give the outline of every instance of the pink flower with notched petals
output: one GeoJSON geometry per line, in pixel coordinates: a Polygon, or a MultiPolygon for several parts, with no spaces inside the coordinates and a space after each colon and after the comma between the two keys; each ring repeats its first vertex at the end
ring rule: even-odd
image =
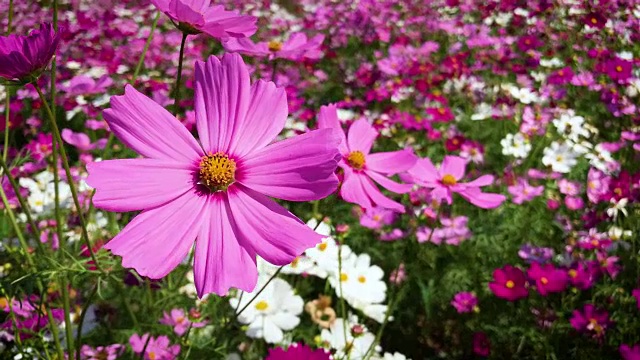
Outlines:
{"type": "Polygon", "coordinates": [[[164,12],[181,31],[193,34],[196,34],[200,32],[205,33],[217,39],[226,39],[232,37],[237,38],[241,38],[253,35],[257,29],[257,18],[250,16],[243,16],[234,11],[226,11],[222,5],[218,5],[212,6],[211,0],[150,0],[160,11],[164,12]]]}
{"type": "Polygon", "coordinates": [[[318,128],[323,129],[333,128],[340,129],[342,140],[339,150],[343,157],[339,164],[345,173],[340,193],[343,199],[349,202],[357,204],[367,210],[377,207],[385,208],[404,213],[404,206],[388,198],[381,193],[373,181],[379,184],[388,190],[395,193],[405,193],[411,190],[412,184],[400,184],[390,180],[388,176],[404,172],[415,166],[416,158],[412,151],[408,149],[399,151],[369,154],[378,133],[365,119],[358,120],[351,124],[347,136],[342,131],[335,104],[321,107],[318,119],[318,128]]]}
{"type": "Polygon", "coordinates": [[[526,201],[531,201],[536,197],[541,195],[544,191],[544,186],[534,186],[530,185],[528,181],[523,178],[519,178],[516,183],[516,184],[508,187],[508,192],[512,195],[512,199],[513,203],[517,204],[521,204],[526,201]]]}
{"type": "Polygon", "coordinates": [[[323,54],[320,48],[324,40],[324,35],[319,34],[310,39],[303,33],[299,32],[291,35],[288,40],[283,43],[275,40],[265,42],[253,43],[250,39],[246,38],[235,39],[231,38],[223,42],[224,49],[229,52],[237,52],[246,55],[258,57],[268,57],[271,59],[281,58],[293,61],[301,61],[305,59],[316,60],[321,58],[323,54]]]}
{"type": "Polygon", "coordinates": [[[99,346],[95,348],[87,345],[83,345],[81,349],[82,360],[115,360],[121,355],[125,348],[122,344],[113,344],[106,346],[99,346]]]}
{"type": "Polygon", "coordinates": [[[122,212],[144,210],[104,247],[122,258],[123,267],[133,268],[141,275],[156,279],[164,277],[186,257],[195,242],[194,269],[195,284],[199,296],[212,292],[224,296],[231,286],[251,292],[257,283],[256,254],[275,265],[288,264],[304,251],[320,242],[323,236],[316,233],[268,196],[291,201],[308,201],[324,198],[336,190],[338,181],[335,171],[340,155],[338,151],[341,136],[333,129],[322,129],[270,144],[284,127],[288,114],[286,92],[271,82],[259,81],[251,85],[247,68],[239,54],[226,54],[221,61],[212,55],[207,62],[196,62],[195,109],[200,144],[180,122],[162,107],[130,86],[125,87],[125,95],[112,97],[112,108],[104,111],[104,116],[117,138],[145,158],[112,160],[88,164],[88,184],[97,190],[93,200],[97,208],[122,212]]]}
{"type": "Polygon", "coordinates": [[[535,281],[536,289],[541,296],[546,296],[550,293],[554,293],[561,292],[565,290],[569,281],[568,273],[563,270],[555,268],[553,264],[547,264],[541,265],[535,262],[534,262],[528,270],[527,273],[530,278],[535,281]]]}
{"type": "Polygon", "coordinates": [[[426,158],[418,160],[416,164],[409,172],[415,183],[421,186],[433,189],[431,194],[433,198],[440,201],[446,200],[448,204],[452,204],[453,197],[453,193],[457,193],[473,204],[481,208],[488,209],[500,206],[506,198],[504,195],[491,193],[483,193],[479,187],[491,185],[495,178],[491,175],[484,175],[475,180],[468,183],[464,183],[458,182],[464,177],[465,173],[466,163],[465,159],[457,156],[445,156],[445,157],[439,169],[434,166],[430,159],[426,158]]]}
{"type": "Polygon", "coordinates": [[[503,268],[495,269],[493,273],[493,282],[489,283],[489,288],[496,296],[510,301],[514,301],[528,296],[528,291],[526,287],[527,281],[524,273],[518,268],[506,264],[503,268]]]}
{"type": "Polygon", "coordinates": [[[130,337],[129,342],[135,354],[141,354],[144,350],[144,354],[143,358],[146,360],[173,360],[177,358],[180,352],[180,345],[171,345],[168,336],[160,336],[156,338],[153,337],[149,338],[151,334],[145,334],[142,336],[135,334],[130,337]]]}
{"type": "Polygon", "coordinates": [[[184,310],[180,309],[172,309],[170,313],[164,312],[163,317],[159,322],[166,325],[172,326],[176,335],[181,336],[187,332],[190,327],[197,328],[204,327],[207,323],[207,321],[194,321],[186,314],[184,310]]]}

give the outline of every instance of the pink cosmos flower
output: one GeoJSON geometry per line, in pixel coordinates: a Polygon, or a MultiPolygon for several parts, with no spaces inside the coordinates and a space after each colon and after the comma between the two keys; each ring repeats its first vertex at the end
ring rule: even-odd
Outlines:
{"type": "Polygon", "coordinates": [[[636,299],[637,307],[639,310],[640,308],[640,288],[638,289],[634,289],[632,292],[632,296],[636,299]]]}
{"type": "Polygon", "coordinates": [[[624,344],[620,346],[619,351],[621,356],[623,360],[640,360],[640,344],[637,344],[631,347],[631,346],[624,344]]]}
{"type": "Polygon", "coordinates": [[[207,34],[217,39],[226,39],[230,37],[241,38],[253,35],[257,29],[257,17],[240,15],[235,11],[226,11],[222,5],[218,5],[212,6],[211,0],[150,0],[160,11],[164,12],[181,31],[191,34],[196,34],[202,32],[207,34]]]}
{"type": "Polygon", "coordinates": [[[319,34],[310,39],[303,33],[299,32],[291,35],[288,40],[283,43],[275,40],[265,42],[253,43],[249,38],[241,38],[237,39],[231,38],[223,42],[224,49],[229,52],[237,52],[241,54],[259,57],[268,57],[271,59],[281,58],[293,61],[301,61],[304,59],[316,60],[321,58],[323,54],[320,48],[324,40],[324,35],[319,34]]]}
{"type": "Polygon", "coordinates": [[[489,288],[496,296],[510,301],[514,301],[528,296],[528,291],[526,287],[525,288],[526,282],[525,274],[518,268],[506,264],[503,268],[494,270],[493,275],[494,281],[489,284],[489,288]]]}
{"type": "Polygon", "coordinates": [[[569,277],[566,272],[560,269],[556,269],[552,264],[546,264],[541,266],[540,264],[534,262],[531,266],[527,273],[530,278],[535,281],[537,291],[543,296],[547,296],[549,293],[560,292],[564,291],[569,280],[569,277]]]}
{"type": "Polygon", "coordinates": [[[84,133],[76,133],[69,129],[62,129],[61,136],[63,140],[71,145],[75,146],[80,152],[87,152],[96,149],[101,149],[105,146],[107,141],[106,139],[102,139],[92,143],[88,135],[84,133]]]}
{"type": "Polygon", "coordinates": [[[451,301],[451,305],[456,308],[458,313],[466,313],[478,310],[477,303],[478,305],[478,300],[474,293],[468,292],[458,292],[451,301]]]}
{"type": "Polygon", "coordinates": [[[385,225],[389,225],[394,222],[396,217],[396,213],[390,210],[383,208],[374,207],[362,214],[360,218],[360,222],[361,226],[366,227],[372,229],[380,229],[385,225]]]}
{"type": "Polygon", "coordinates": [[[325,349],[317,349],[315,350],[306,345],[302,344],[294,343],[286,349],[280,347],[276,348],[270,349],[265,360],[328,360],[332,359],[330,352],[325,349]]]}
{"type": "Polygon", "coordinates": [[[140,354],[144,351],[144,360],[172,360],[176,359],[180,352],[180,345],[171,345],[168,336],[160,336],[156,338],[150,337],[150,334],[145,334],[142,336],[135,334],[130,337],[129,342],[134,353],[140,354]],[[146,343],[146,349],[144,348],[146,343]]]}
{"type": "Polygon", "coordinates": [[[159,322],[166,325],[172,326],[176,335],[181,336],[186,333],[189,327],[198,328],[204,327],[207,323],[207,321],[194,321],[186,314],[184,310],[180,309],[173,309],[168,313],[163,311],[163,317],[159,322]]]}
{"type": "Polygon", "coordinates": [[[570,322],[573,328],[579,331],[591,334],[594,337],[602,337],[609,326],[611,324],[607,310],[597,309],[593,304],[586,304],[581,311],[577,310],[574,310],[570,322]]]}
{"type": "MultiPolygon", "coordinates": [[[[404,213],[404,206],[384,196],[378,189],[373,180],[388,190],[395,193],[405,193],[411,190],[412,184],[401,184],[391,181],[388,177],[408,170],[415,165],[416,158],[411,149],[389,152],[369,154],[378,133],[365,119],[360,119],[351,124],[347,135],[340,131],[342,142],[339,149],[342,156],[339,166],[344,170],[344,178],[340,192],[343,199],[361,206],[367,211],[377,206],[404,213]]],[[[318,128],[323,129],[333,128],[342,129],[337,114],[337,109],[335,105],[322,106],[318,118],[318,128]]]]}
{"type": "Polygon", "coordinates": [[[93,348],[87,345],[83,345],[81,349],[82,360],[115,360],[121,355],[124,350],[124,346],[120,344],[113,344],[106,346],[100,346],[93,348]]]}
{"type": "Polygon", "coordinates": [[[409,170],[409,173],[417,184],[432,189],[432,196],[439,201],[446,200],[448,204],[452,204],[453,199],[452,194],[457,193],[473,204],[481,208],[488,209],[500,206],[506,198],[504,195],[491,193],[483,193],[479,188],[492,184],[494,180],[493,175],[484,175],[475,180],[468,183],[463,183],[459,182],[465,175],[466,162],[464,158],[456,156],[445,156],[445,157],[439,169],[434,166],[430,159],[426,158],[418,160],[415,166],[409,170]]]}
{"type": "Polygon", "coordinates": [[[0,77],[10,81],[30,82],[38,78],[42,70],[49,64],[57,49],[60,39],[59,33],[56,33],[53,26],[48,23],[43,23],[38,30],[33,30],[29,35],[25,36],[16,35],[0,36],[0,77]]]}
{"type": "Polygon", "coordinates": [[[123,266],[133,268],[142,275],[154,279],[163,278],[185,258],[195,242],[194,270],[195,284],[199,296],[212,292],[223,296],[231,286],[251,292],[257,283],[256,254],[275,265],[288,264],[305,250],[320,242],[323,236],[316,233],[268,196],[293,201],[309,201],[323,198],[335,191],[339,180],[334,173],[339,159],[338,146],[341,138],[336,131],[329,129],[318,130],[270,144],[283,128],[288,114],[285,90],[269,82],[259,81],[251,85],[247,68],[239,54],[226,54],[221,61],[212,56],[208,61],[196,63],[195,107],[199,144],[184,126],[166,110],[130,86],[125,87],[125,95],[112,97],[112,108],[104,111],[104,116],[115,136],[145,158],[112,160],[88,164],[88,184],[98,190],[93,200],[96,207],[111,211],[143,211],[104,247],[121,256],[123,266]]]}
{"type": "Polygon", "coordinates": [[[101,93],[105,93],[109,87],[114,83],[110,76],[106,75],[103,76],[99,79],[97,81],[91,77],[86,75],[79,75],[72,78],[66,86],[64,86],[62,90],[66,91],[67,95],[71,96],[86,95],[101,93]]]}
{"type": "Polygon", "coordinates": [[[516,184],[508,187],[508,191],[512,196],[512,202],[516,204],[521,204],[526,201],[531,201],[536,197],[541,195],[544,191],[544,186],[534,186],[530,185],[528,181],[523,178],[519,178],[516,183],[516,184]]]}

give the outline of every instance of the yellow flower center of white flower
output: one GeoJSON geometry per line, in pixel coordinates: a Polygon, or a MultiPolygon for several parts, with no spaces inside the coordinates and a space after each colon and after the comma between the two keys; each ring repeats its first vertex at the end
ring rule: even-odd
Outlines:
{"type": "Polygon", "coordinates": [[[442,182],[444,185],[451,186],[455,185],[457,182],[456,178],[452,175],[451,174],[447,174],[442,177],[442,182]]]}
{"type": "Polygon", "coordinates": [[[365,283],[366,281],[366,277],[361,275],[361,276],[358,277],[358,281],[361,283],[365,283]]]}
{"type": "Polygon", "coordinates": [[[317,245],[317,248],[321,251],[325,251],[327,247],[328,246],[326,242],[324,242],[322,243],[317,245]]]}
{"type": "Polygon", "coordinates": [[[355,169],[358,170],[364,169],[363,168],[365,164],[365,154],[360,151],[353,151],[348,155],[347,160],[350,166],[355,169]]]}
{"type": "Polygon", "coordinates": [[[348,275],[345,273],[341,273],[340,277],[340,281],[343,282],[349,281],[348,280],[348,275]]]}
{"type": "Polygon", "coordinates": [[[227,155],[221,152],[213,154],[211,153],[202,157],[199,166],[200,167],[199,176],[200,183],[206,186],[213,191],[225,191],[235,180],[236,162],[227,155]]]}
{"type": "Polygon", "coordinates": [[[263,300],[262,300],[257,303],[256,302],[255,308],[260,311],[262,311],[266,310],[269,306],[267,302],[263,300]]]}

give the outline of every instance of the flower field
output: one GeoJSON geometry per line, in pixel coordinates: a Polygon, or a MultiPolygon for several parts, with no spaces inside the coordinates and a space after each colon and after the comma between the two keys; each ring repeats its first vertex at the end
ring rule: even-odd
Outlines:
{"type": "Polygon", "coordinates": [[[47,0],[41,1],[1,0],[0,9],[0,359],[145,360],[195,359],[340,360],[472,359],[640,359],[640,23],[640,1],[310,0],[47,0]]]}

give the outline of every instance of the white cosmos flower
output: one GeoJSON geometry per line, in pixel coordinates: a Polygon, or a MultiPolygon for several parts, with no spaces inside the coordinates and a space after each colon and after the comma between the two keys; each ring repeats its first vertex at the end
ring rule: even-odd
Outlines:
{"type": "Polygon", "coordinates": [[[384,355],[376,357],[373,357],[370,359],[375,360],[411,360],[402,354],[397,352],[394,353],[384,353],[384,355]]]}
{"type": "Polygon", "coordinates": [[[303,301],[301,297],[295,294],[293,288],[284,280],[277,278],[273,279],[256,298],[253,302],[249,303],[257,292],[261,290],[269,278],[265,276],[261,276],[255,289],[252,293],[247,293],[243,295],[241,300],[237,297],[230,299],[230,303],[233,308],[241,309],[248,304],[250,305],[238,316],[238,320],[244,324],[248,324],[246,333],[249,337],[256,338],[262,338],[268,343],[281,343],[284,339],[284,331],[288,331],[294,329],[300,322],[299,316],[303,310],[303,301]]]}
{"type": "Polygon", "coordinates": [[[385,301],[387,287],[385,282],[383,281],[384,273],[381,268],[375,265],[371,265],[369,255],[363,254],[356,256],[355,254],[347,258],[342,264],[341,272],[336,271],[332,271],[329,277],[329,281],[339,297],[344,297],[352,306],[368,304],[377,304],[385,301]]]}
{"type": "MultiPolygon", "coordinates": [[[[348,321],[338,317],[328,329],[323,329],[320,336],[325,345],[336,350],[334,357],[338,359],[347,358],[354,360],[362,360],[369,349],[375,340],[375,336],[367,330],[364,326],[357,323],[357,318],[353,317],[348,321]]],[[[379,351],[379,347],[377,346],[370,351],[369,356],[374,355],[379,351]]]]}
{"type": "Polygon", "coordinates": [[[577,142],[580,137],[589,138],[591,134],[585,126],[585,120],[582,116],[578,116],[572,111],[570,111],[562,115],[561,115],[559,119],[554,119],[553,123],[557,130],[559,134],[563,135],[570,139],[577,142]]]}
{"type": "Polygon", "coordinates": [[[478,104],[475,109],[475,113],[471,116],[471,120],[477,121],[478,120],[484,120],[492,117],[493,115],[493,108],[492,106],[488,104],[483,102],[483,103],[478,104]]]}
{"type": "Polygon", "coordinates": [[[514,134],[507,134],[505,138],[501,140],[502,152],[504,155],[508,155],[513,156],[517,158],[526,158],[531,150],[532,147],[528,139],[521,133],[514,134]]]}
{"type": "Polygon", "coordinates": [[[614,199],[610,199],[611,205],[607,210],[607,215],[615,220],[616,220],[619,214],[620,213],[624,214],[626,217],[628,214],[626,207],[628,203],[628,199],[627,198],[623,198],[618,201],[614,199]]]}
{"type": "MultiPolygon", "coordinates": [[[[33,212],[38,215],[52,213],[55,207],[55,186],[53,173],[48,171],[44,171],[31,178],[21,178],[19,181],[20,186],[29,190],[29,195],[27,200],[33,212]]],[[[72,207],[70,186],[65,182],[60,180],[58,185],[60,204],[62,209],[67,209],[72,207]]]]}
{"type": "Polygon", "coordinates": [[[567,173],[577,164],[578,154],[573,151],[569,146],[563,143],[553,142],[550,146],[544,149],[543,154],[542,163],[546,166],[550,166],[554,172],[567,173]]]}

